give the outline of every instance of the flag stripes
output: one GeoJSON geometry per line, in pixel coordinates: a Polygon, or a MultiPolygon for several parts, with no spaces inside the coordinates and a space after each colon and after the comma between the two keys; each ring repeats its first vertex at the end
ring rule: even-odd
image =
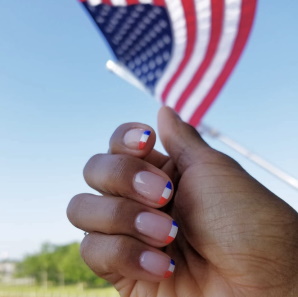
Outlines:
{"type": "MultiPolygon", "coordinates": [[[[84,4],[91,15],[96,20],[100,11],[93,8],[103,5],[124,7],[128,6],[132,7],[143,6],[148,15],[141,20],[153,27],[149,31],[144,29],[143,33],[148,34],[146,42],[142,41],[138,51],[130,50],[131,54],[122,54],[126,49],[121,44],[113,45],[104,23],[98,24],[114,51],[120,62],[148,88],[162,103],[175,109],[184,120],[195,126],[199,124],[203,116],[219,93],[235,66],[246,44],[253,22],[256,8],[257,0],[79,0],[84,4]],[[167,16],[159,14],[160,21],[165,20],[164,24],[157,24],[152,11],[149,6],[158,6],[164,8],[167,16]],[[171,27],[166,27],[169,21],[171,27]],[[163,35],[159,34],[162,29],[163,35]]],[[[123,42],[130,42],[133,36],[128,33],[124,37],[123,42]]],[[[123,20],[123,24],[135,21],[128,15],[123,20]]],[[[140,20],[137,20],[136,25],[140,25],[140,20]]]]}

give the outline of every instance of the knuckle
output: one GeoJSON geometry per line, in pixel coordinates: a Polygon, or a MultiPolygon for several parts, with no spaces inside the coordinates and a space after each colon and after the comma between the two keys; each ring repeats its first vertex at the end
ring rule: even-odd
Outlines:
{"type": "Polygon", "coordinates": [[[87,234],[84,238],[81,243],[80,250],[80,254],[85,263],[93,270],[94,270],[92,263],[94,263],[94,259],[96,259],[93,251],[94,247],[94,243],[93,234],[87,234]]]}
{"type": "Polygon", "coordinates": [[[92,157],[87,163],[83,171],[84,177],[88,185],[95,189],[108,193],[114,194],[118,194],[117,188],[118,189],[117,185],[126,185],[127,177],[132,171],[132,167],[135,167],[135,163],[131,162],[132,157],[125,155],[118,154],[118,155],[99,154],[92,157]]]}
{"type": "Polygon", "coordinates": [[[124,217],[125,217],[124,215],[126,207],[127,202],[123,199],[119,200],[118,200],[114,207],[112,209],[109,215],[109,223],[107,227],[106,232],[108,234],[115,234],[115,229],[116,227],[118,231],[121,226],[119,226],[119,218],[124,217]]]}
{"type": "Polygon", "coordinates": [[[111,244],[112,244],[113,248],[111,251],[110,262],[106,263],[107,267],[106,271],[110,270],[114,271],[118,268],[126,264],[123,263],[126,261],[127,257],[127,251],[130,251],[130,241],[128,237],[124,236],[113,236],[111,244]]]}
{"type": "Polygon", "coordinates": [[[85,181],[86,181],[88,185],[92,179],[93,174],[95,169],[95,165],[98,161],[101,155],[99,154],[92,156],[88,161],[85,166],[83,170],[83,174],[85,181]]]}
{"type": "Polygon", "coordinates": [[[133,166],[136,166],[131,161],[130,156],[118,155],[113,156],[113,160],[110,164],[110,170],[103,175],[101,175],[100,187],[106,192],[117,196],[118,195],[127,197],[130,196],[133,192],[129,183],[130,177],[133,171],[134,173],[133,166]]]}
{"type": "Polygon", "coordinates": [[[89,234],[87,234],[84,238],[81,243],[80,250],[81,257],[83,258],[86,263],[86,260],[85,260],[88,254],[88,242],[89,234]]]}
{"type": "Polygon", "coordinates": [[[111,170],[111,174],[110,178],[115,181],[120,180],[121,180],[124,175],[126,174],[129,163],[129,158],[126,156],[122,155],[118,155],[118,157],[115,161],[113,168],[112,172],[111,170]]]}
{"type": "Polygon", "coordinates": [[[83,259],[92,271],[97,275],[113,282],[113,280],[121,275],[125,275],[129,271],[135,269],[140,254],[143,248],[139,243],[128,236],[120,235],[116,235],[114,236],[95,233],[91,233],[86,235],[81,244],[80,252],[83,259]]]}
{"type": "Polygon", "coordinates": [[[70,200],[70,201],[67,208],[67,216],[69,220],[74,226],[78,227],[79,223],[79,216],[78,214],[80,210],[81,206],[85,199],[85,194],[79,194],[75,196],[70,200]]]}

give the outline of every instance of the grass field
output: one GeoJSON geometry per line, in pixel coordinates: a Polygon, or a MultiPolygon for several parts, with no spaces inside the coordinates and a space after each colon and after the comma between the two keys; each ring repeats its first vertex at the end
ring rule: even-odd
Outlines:
{"type": "Polygon", "coordinates": [[[116,290],[112,288],[98,289],[85,289],[81,286],[77,285],[77,286],[53,287],[44,288],[35,286],[8,286],[0,285],[0,297],[120,297],[116,290]]]}

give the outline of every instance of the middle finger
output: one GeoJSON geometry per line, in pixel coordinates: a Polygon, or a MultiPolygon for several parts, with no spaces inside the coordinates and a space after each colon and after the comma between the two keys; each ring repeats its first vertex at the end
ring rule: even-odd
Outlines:
{"type": "Polygon", "coordinates": [[[163,206],[169,202],[173,194],[173,186],[171,181],[167,174],[146,161],[126,155],[120,155],[100,154],[94,156],[89,160],[84,169],[84,177],[89,186],[100,192],[128,198],[139,202],[148,206],[156,208],[163,206]]]}

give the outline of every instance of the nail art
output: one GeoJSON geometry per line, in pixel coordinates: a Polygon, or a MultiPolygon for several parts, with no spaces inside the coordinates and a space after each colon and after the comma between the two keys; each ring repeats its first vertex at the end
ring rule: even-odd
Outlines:
{"type": "Polygon", "coordinates": [[[171,182],[168,182],[162,194],[158,203],[161,205],[165,204],[169,198],[171,194],[172,190],[172,187],[171,182]]]}
{"type": "Polygon", "coordinates": [[[167,244],[171,243],[175,238],[177,234],[178,230],[178,226],[176,222],[174,220],[172,223],[172,226],[169,234],[167,238],[166,243],[167,244]]]}
{"type": "Polygon", "coordinates": [[[164,275],[164,278],[168,278],[173,274],[175,267],[175,261],[171,259],[171,261],[169,267],[167,271],[164,275]]]}
{"type": "Polygon", "coordinates": [[[139,144],[139,148],[140,150],[144,149],[149,137],[151,133],[151,131],[147,131],[149,130],[145,131],[144,132],[140,140],[139,144]]]}

